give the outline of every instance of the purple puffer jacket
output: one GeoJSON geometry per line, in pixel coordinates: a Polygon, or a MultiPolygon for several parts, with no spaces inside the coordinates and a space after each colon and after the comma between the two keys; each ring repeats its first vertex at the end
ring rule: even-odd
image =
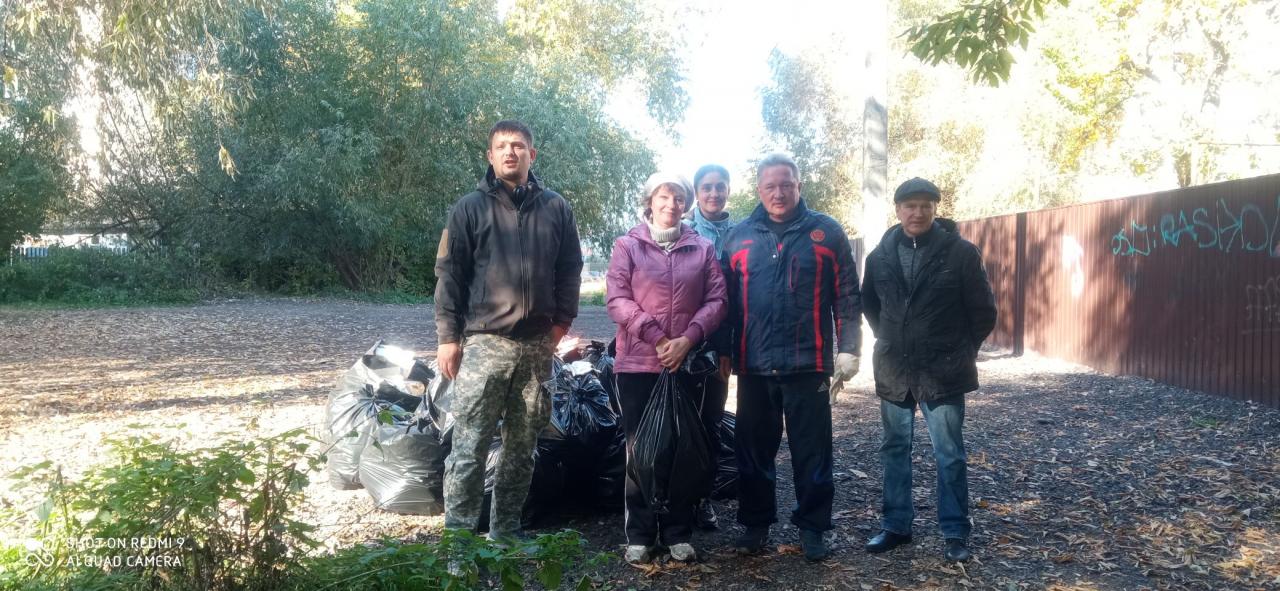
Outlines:
{"type": "Polygon", "coordinates": [[[713,245],[687,225],[682,225],[682,232],[670,253],[664,251],[652,238],[647,224],[641,223],[615,241],[607,277],[607,308],[611,319],[619,325],[616,341],[615,373],[657,373],[661,371],[655,347],[662,338],[687,337],[696,346],[717,329],[727,312],[726,286],[713,245]]]}

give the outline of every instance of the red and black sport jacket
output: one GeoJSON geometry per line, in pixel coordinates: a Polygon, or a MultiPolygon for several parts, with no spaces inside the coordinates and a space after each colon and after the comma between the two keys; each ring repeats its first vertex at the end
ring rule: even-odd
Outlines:
{"type": "Polygon", "coordinates": [[[838,223],[827,215],[808,210],[802,198],[798,206],[799,216],[779,238],[766,224],[767,214],[761,205],[727,235],[720,261],[729,291],[729,315],[721,326],[726,332],[718,336],[730,349],[738,375],[782,375],[812,372],[831,374],[834,352],[860,353],[860,321],[861,305],[857,270],[846,234],[838,223]]]}

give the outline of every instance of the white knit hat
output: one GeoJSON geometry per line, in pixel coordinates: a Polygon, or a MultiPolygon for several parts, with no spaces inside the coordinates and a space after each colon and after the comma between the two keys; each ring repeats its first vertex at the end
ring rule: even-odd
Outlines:
{"type": "Polygon", "coordinates": [[[684,193],[686,209],[693,203],[695,197],[692,183],[683,175],[675,172],[665,171],[659,171],[651,175],[645,183],[643,193],[638,200],[642,218],[649,219],[649,203],[654,193],[662,186],[670,184],[680,188],[684,193]]]}

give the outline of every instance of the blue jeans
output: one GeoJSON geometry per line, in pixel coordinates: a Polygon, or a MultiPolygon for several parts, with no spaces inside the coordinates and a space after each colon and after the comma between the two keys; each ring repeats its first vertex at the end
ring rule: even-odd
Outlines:
{"type": "MultiPolygon", "coordinates": [[[[968,513],[967,461],[962,435],[964,416],[964,395],[957,395],[946,399],[918,404],[927,426],[937,466],[938,517],[939,527],[944,538],[967,539],[971,528],[968,513]]],[[[912,498],[912,472],[911,457],[916,401],[909,396],[904,402],[880,401],[883,436],[880,453],[884,474],[882,529],[899,534],[910,534],[914,513],[912,498]]]]}

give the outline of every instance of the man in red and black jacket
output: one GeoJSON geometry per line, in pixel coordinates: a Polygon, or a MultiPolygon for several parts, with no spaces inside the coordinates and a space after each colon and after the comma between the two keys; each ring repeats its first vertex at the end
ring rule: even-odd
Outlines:
{"type": "Polygon", "coordinates": [[[841,226],[831,217],[808,209],[801,198],[798,167],[790,157],[776,153],[765,158],[758,166],[757,191],[761,204],[727,236],[720,258],[729,292],[730,311],[720,338],[727,341],[738,377],[736,443],[739,478],[739,521],[747,530],[734,544],[741,553],[758,553],[768,541],[769,526],[776,522],[775,460],[785,422],[791,452],[796,498],[790,521],[799,528],[806,560],[822,560],[830,553],[822,535],[830,529],[833,497],[831,405],[843,384],[857,372],[860,343],[860,300],[858,276],[849,243],[841,226]]]}

